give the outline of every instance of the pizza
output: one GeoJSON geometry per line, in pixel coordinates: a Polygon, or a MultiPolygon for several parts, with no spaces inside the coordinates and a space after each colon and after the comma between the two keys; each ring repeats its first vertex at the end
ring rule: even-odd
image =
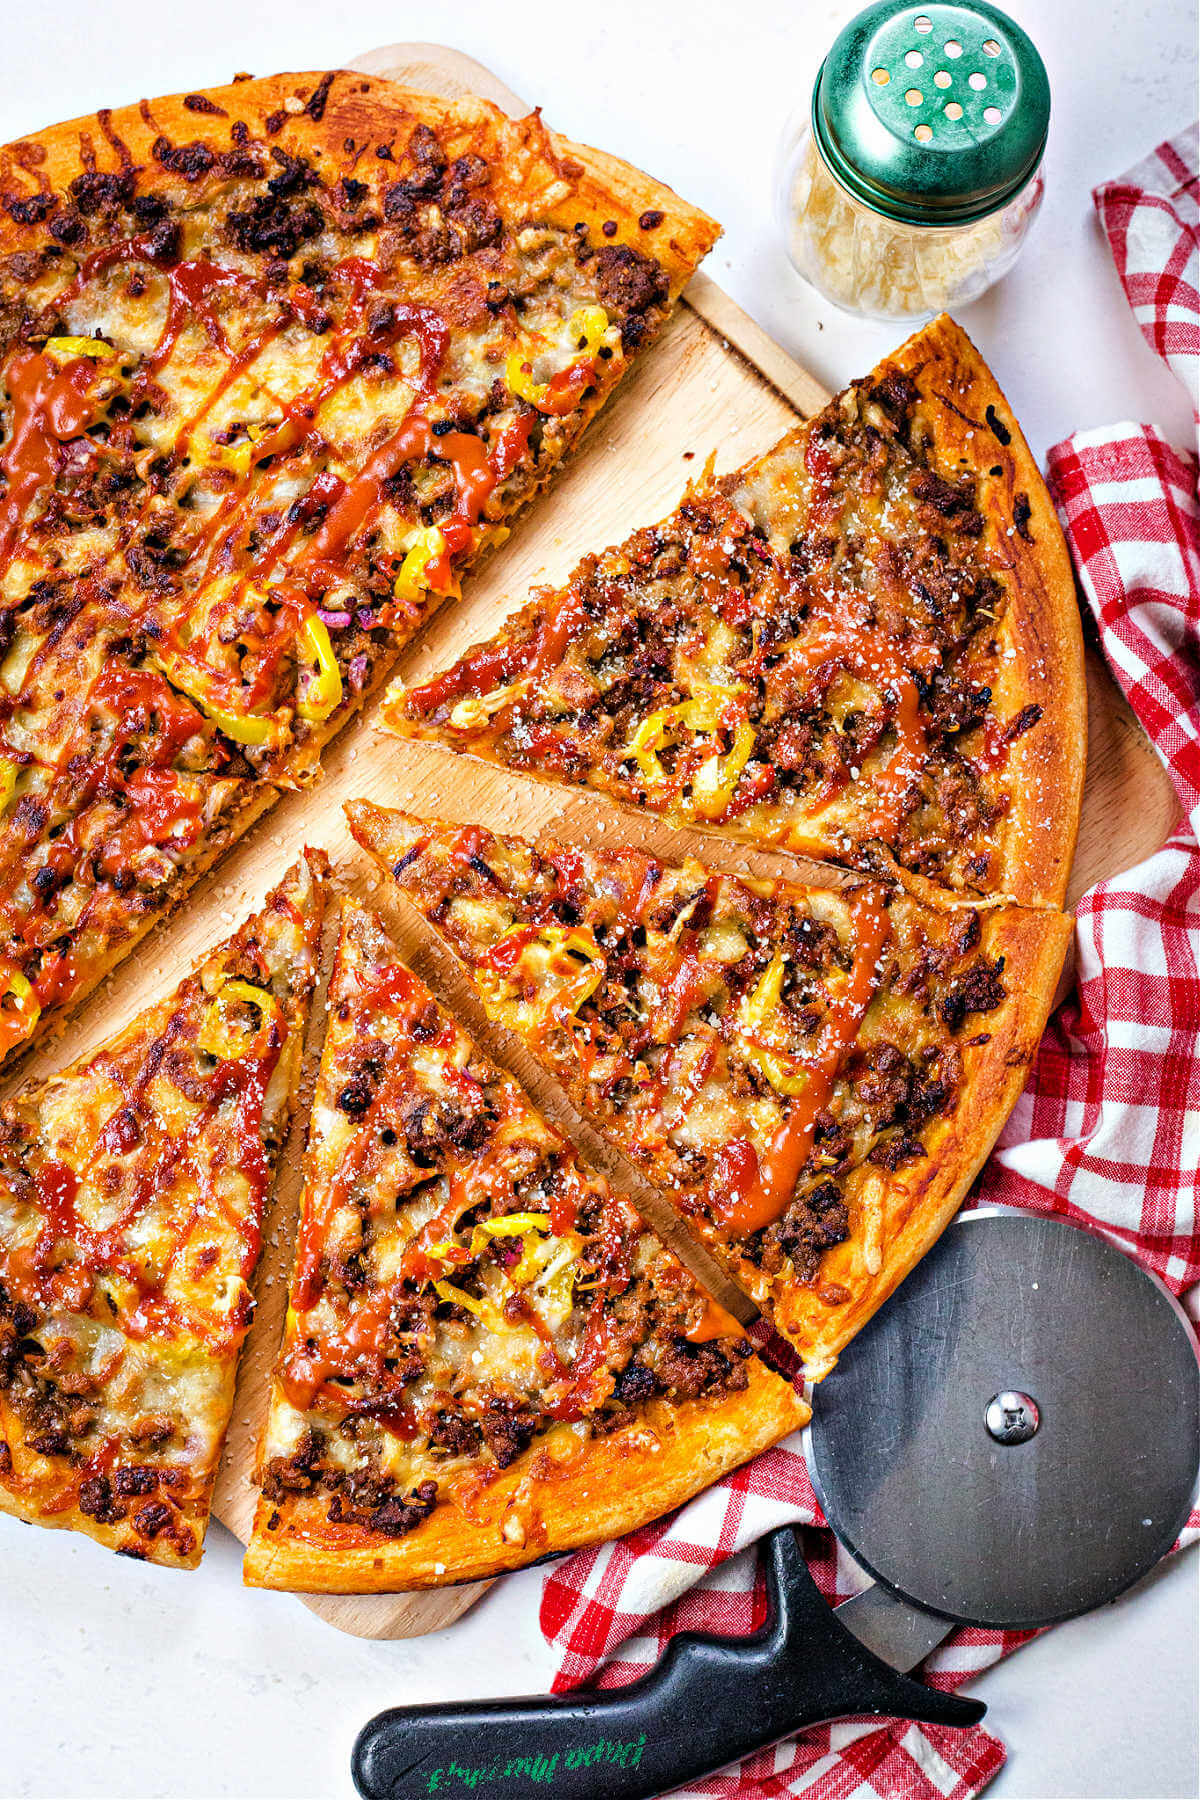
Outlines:
{"type": "Polygon", "coordinates": [[[713,874],[693,858],[675,867],[639,850],[594,851],[420,821],[358,801],[347,808],[352,832],[467,968],[489,1017],[516,1034],[587,1118],[659,1189],[802,1355],[807,1373],[817,1380],[953,1216],[1022,1087],[1048,1012],[1071,928],[1063,914],[1008,905],[929,907],[902,886],[832,872],[827,886],[713,874]]]}
{"type": "Polygon", "coordinates": [[[1037,466],[997,384],[962,330],[943,316],[754,463],[719,481],[706,474],[669,518],[582,562],[564,588],[537,593],[495,636],[419,686],[391,689],[384,714],[390,727],[548,780],[589,786],[683,824],[724,829],[766,845],[899,877],[928,898],[940,889],[1049,907],[1062,904],[1078,820],[1087,735],[1081,636],[1068,553],[1037,466]]]}
{"type": "Polygon", "coordinates": [[[809,1411],[790,1384],[761,1364],[736,1321],[707,1296],[628,1202],[587,1169],[511,1078],[493,1065],[405,965],[376,915],[345,901],[312,1120],[290,1303],[260,1455],[261,1493],[244,1571],[250,1585],[327,1592],[389,1591],[486,1576],[647,1523],[806,1420],[809,1411]]]}
{"type": "Polygon", "coordinates": [[[473,560],[507,535],[509,519],[546,481],[636,356],[655,336],[718,228],[639,171],[475,99],[442,101],[355,73],[277,76],[155,100],[54,127],[0,150],[0,1053],[20,1049],[92,986],[242,829],[283,791],[314,776],[322,748],[473,560]]]}
{"type": "Polygon", "coordinates": [[[168,997],[149,1009],[92,1055],[37,1086],[25,1086],[0,1111],[0,1508],[32,1523],[81,1531],[123,1555],[188,1569],[199,1563],[220,1450],[231,1411],[238,1354],[253,1308],[249,1285],[259,1251],[263,1210],[294,1102],[305,1027],[317,964],[326,864],[322,854],[308,851],[249,920],[168,997]]]}

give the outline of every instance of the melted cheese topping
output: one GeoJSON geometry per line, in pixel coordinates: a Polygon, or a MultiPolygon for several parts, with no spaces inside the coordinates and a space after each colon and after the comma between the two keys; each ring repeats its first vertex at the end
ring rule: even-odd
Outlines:
{"type": "Polygon", "coordinates": [[[91,1058],[12,1102],[0,1124],[0,1332],[19,1340],[0,1398],[0,1435],[7,1449],[0,1481],[22,1515],[52,1523],[64,1513],[118,1547],[159,1561],[196,1561],[230,1406],[235,1362],[253,1308],[248,1284],[259,1252],[262,1210],[299,1068],[300,1044],[314,975],[321,906],[312,868],[305,862],[270,898],[265,909],[172,995],[91,1058]],[[214,1008],[223,990],[238,995],[222,1012],[229,1054],[214,1055],[214,1008]],[[259,1026],[250,1025],[246,996],[258,996],[259,1026]]]}
{"type": "Polygon", "coordinates": [[[457,583],[461,572],[557,460],[625,367],[628,347],[664,314],[669,283],[652,256],[621,249],[641,272],[641,293],[605,276],[613,250],[557,218],[583,171],[560,160],[541,124],[451,105],[437,131],[410,116],[377,147],[340,139],[309,157],[287,149],[289,115],[263,121],[249,85],[196,124],[196,142],[174,148],[160,137],[144,167],[123,156],[117,174],[87,169],[56,201],[56,237],[47,234],[48,201],[37,195],[8,205],[21,250],[3,296],[22,332],[0,347],[0,581],[7,622],[0,699],[0,772],[14,787],[0,833],[0,1053],[24,1040],[49,1012],[77,994],[129,929],[133,894],[141,918],[246,804],[255,781],[288,786],[313,774],[320,749],[386,660],[457,583]],[[104,673],[118,663],[163,689],[135,700],[104,691],[104,673]]]}
{"type": "Polygon", "coordinates": [[[728,1318],[714,1331],[704,1296],[631,1208],[581,1168],[565,1140],[535,1112],[512,1081],[493,1068],[397,958],[377,920],[346,904],[313,1120],[291,1304],[262,1451],[263,1484],[273,1500],[318,1483],[332,1495],[330,1519],[370,1529],[384,1495],[405,1496],[426,1479],[463,1501],[531,1441],[576,1449],[603,1408],[617,1423],[634,1414],[617,1380],[631,1361],[639,1361],[638,1399],[672,1383],[662,1358],[717,1339],[727,1353],[708,1362],[718,1376],[740,1329],[728,1318]]]}
{"type": "Polygon", "coordinates": [[[672,1196],[755,1297],[769,1299],[789,1282],[818,1280],[822,1250],[850,1238],[867,1274],[880,1266],[892,1171],[922,1162],[958,1102],[964,1054],[976,1024],[1004,1000],[1003,959],[988,956],[996,924],[992,912],[927,910],[904,893],[864,883],[838,890],[713,876],[696,863],[673,868],[635,851],[585,852],[543,841],[538,848],[475,828],[428,826],[359,802],[349,809],[353,833],[440,931],[471,973],[490,1016],[513,1030],[564,1085],[577,1105],[672,1196]],[[575,1008],[563,1008],[559,918],[577,941],[596,944],[605,977],[575,1008]]]}

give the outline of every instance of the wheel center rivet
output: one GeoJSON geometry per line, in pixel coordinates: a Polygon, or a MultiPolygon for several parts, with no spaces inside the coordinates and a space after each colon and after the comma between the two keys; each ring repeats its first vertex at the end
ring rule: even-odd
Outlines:
{"type": "Polygon", "coordinates": [[[989,1402],[985,1411],[986,1428],[994,1440],[1005,1445],[1021,1444],[1030,1440],[1038,1431],[1040,1423],[1040,1411],[1037,1403],[1030,1395],[1014,1390],[1005,1390],[995,1395],[989,1402]]]}

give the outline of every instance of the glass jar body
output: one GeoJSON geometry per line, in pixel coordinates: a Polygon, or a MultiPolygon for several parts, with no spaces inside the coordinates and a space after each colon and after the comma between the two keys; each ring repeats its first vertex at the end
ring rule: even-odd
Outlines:
{"type": "Polygon", "coordinates": [[[789,132],[781,156],[778,183],[778,210],[789,258],[799,273],[828,300],[846,311],[874,319],[918,322],[978,298],[1011,268],[1039,209],[1045,184],[1037,169],[1017,195],[980,220],[948,226],[905,223],[874,210],[851,194],[835,177],[819,152],[807,119],[789,132]]]}

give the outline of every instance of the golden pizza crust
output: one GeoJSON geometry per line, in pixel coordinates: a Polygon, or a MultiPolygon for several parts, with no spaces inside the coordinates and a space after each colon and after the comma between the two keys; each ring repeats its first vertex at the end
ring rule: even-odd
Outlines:
{"type": "Polygon", "coordinates": [[[1003,663],[995,691],[1003,717],[1013,717],[1032,704],[1042,709],[1039,722],[1012,744],[1005,767],[1005,787],[1011,806],[1000,828],[1000,862],[992,884],[994,891],[1027,906],[1059,907],[1064,903],[1078,828],[1087,750],[1087,714],[1081,627],[1073,572],[1063,533],[1037,463],[995,377],[963,329],[944,314],[907,341],[881,368],[895,367],[913,379],[921,396],[919,411],[931,429],[939,470],[950,475],[969,469],[976,483],[977,504],[985,519],[984,547],[997,555],[998,573],[1010,596],[1004,620],[1005,641],[1016,654],[1003,663]]]}
{"type": "Polygon", "coordinates": [[[327,1521],[328,1497],[303,1497],[274,1503],[260,1498],[243,1572],[246,1585],[303,1592],[346,1593],[395,1592],[488,1578],[582,1545],[614,1538],[658,1518],[808,1421],[810,1410],[791,1385],[755,1359],[748,1365],[749,1387],[718,1401],[649,1402],[640,1422],[586,1443],[574,1461],[557,1464],[535,1444],[488,1485],[481,1485],[469,1514],[454,1502],[442,1503],[424,1523],[402,1538],[363,1546],[360,1529],[327,1521]]]}
{"type": "Polygon", "coordinates": [[[1053,1002],[1057,982],[1074,924],[1066,914],[1009,907],[984,913],[984,947],[989,957],[1004,956],[1005,1001],[979,1020],[988,1042],[964,1047],[962,1087],[954,1113],[934,1125],[924,1157],[893,1172],[861,1166],[848,1181],[852,1226],[849,1239],[825,1252],[815,1283],[776,1292],[773,1321],[802,1354],[807,1376],[818,1381],[832,1370],[838,1355],[931,1247],[958,1211],[1022,1090],[1053,1002]],[[822,1297],[839,1287],[851,1296],[839,1304],[822,1297]]]}
{"type": "MultiPolygon", "coordinates": [[[[208,143],[228,149],[230,128],[237,119],[288,155],[306,157],[326,181],[354,171],[365,149],[386,144],[418,122],[441,128],[451,119],[466,143],[478,132],[513,149],[511,191],[540,204],[542,214],[571,228],[579,219],[598,227],[612,220],[617,230],[606,241],[631,244],[658,259],[668,276],[672,302],[720,233],[717,223],[666,186],[620,159],[560,137],[544,125],[538,110],[515,122],[492,103],[477,96],[444,99],[352,70],[283,74],[106,109],[42,129],[0,149],[0,187],[29,194],[46,187],[60,190],[85,171],[155,165],[154,146],[163,137],[173,144],[208,143]],[[641,227],[641,216],[662,211],[662,224],[641,227]]],[[[0,213],[0,250],[23,243],[27,229],[0,213]]],[[[188,181],[163,168],[155,185],[186,200],[188,181]]]]}

